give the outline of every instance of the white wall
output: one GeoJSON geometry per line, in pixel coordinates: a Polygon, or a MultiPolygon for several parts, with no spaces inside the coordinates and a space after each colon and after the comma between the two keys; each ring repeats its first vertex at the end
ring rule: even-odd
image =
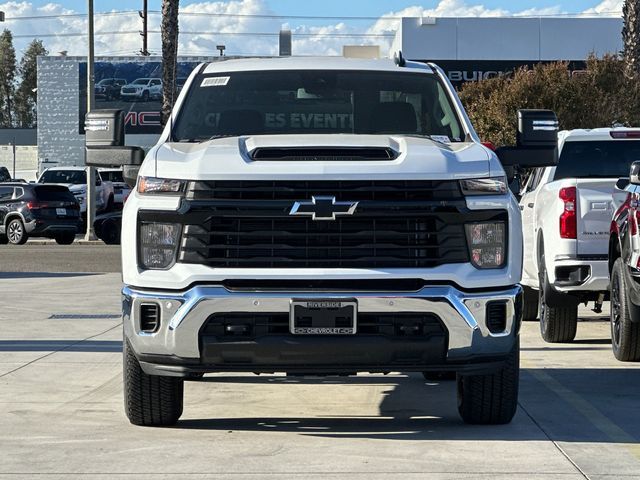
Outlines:
{"type": "Polygon", "coordinates": [[[394,48],[401,49],[405,58],[419,60],[508,60],[537,61],[584,60],[592,51],[598,55],[620,52],[623,47],[621,33],[623,20],[618,18],[436,18],[429,22],[423,22],[421,18],[403,18],[394,48]]]}

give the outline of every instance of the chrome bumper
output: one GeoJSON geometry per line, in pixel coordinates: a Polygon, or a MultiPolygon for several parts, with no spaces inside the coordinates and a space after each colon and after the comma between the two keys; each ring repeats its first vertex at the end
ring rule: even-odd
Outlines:
{"type": "Polygon", "coordinates": [[[289,312],[290,300],[295,297],[309,299],[357,299],[359,312],[377,313],[392,312],[429,312],[438,316],[448,331],[447,360],[463,359],[472,356],[504,355],[510,351],[520,328],[519,307],[515,304],[521,300],[521,287],[517,286],[509,289],[487,293],[467,293],[450,286],[429,286],[415,292],[328,292],[232,291],[220,286],[198,286],[181,293],[142,291],[127,287],[123,288],[123,311],[124,333],[137,355],[159,355],[196,359],[200,358],[199,343],[199,331],[210,315],[217,312],[289,312]],[[491,333],[485,323],[486,304],[491,301],[505,301],[507,306],[507,319],[505,332],[491,333]],[[152,334],[141,332],[138,315],[141,303],[155,302],[161,307],[161,325],[158,331],[152,334]]]}

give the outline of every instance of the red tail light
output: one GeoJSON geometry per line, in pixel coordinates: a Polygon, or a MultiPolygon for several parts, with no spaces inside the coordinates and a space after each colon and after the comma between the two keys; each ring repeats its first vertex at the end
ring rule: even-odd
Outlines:
{"type": "Polygon", "coordinates": [[[576,187],[566,187],[559,190],[559,197],[564,203],[564,210],[560,218],[560,234],[561,238],[570,239],[577,239],[576,194],[576,187]]]}
{"type": "Polygon", "coordinates": [[[610,136],[615,139],[636,139],[640,138],[640,130],[633,130],[617,131],[613,130],[610,132],[610,136]]]}
{"type": "Polygon", "coordinates": [[[482,145],[489,149],[493,151],[496,151],[496,146],[491,142],[482,142],[482,145]]]}
{"type": "Polygon", "coordinates": [[[27,206],[30,210],[34,210],[38,209],[47,208],[47,205],[40,202],[36,202],[30,201],[32,202],[27,202],[27,206]]]}

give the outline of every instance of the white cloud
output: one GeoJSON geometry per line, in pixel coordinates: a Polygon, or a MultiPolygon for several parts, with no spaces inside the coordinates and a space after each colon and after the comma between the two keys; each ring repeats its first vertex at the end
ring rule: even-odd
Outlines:
{"type": "MultiPolygon", "coordinates": [[[[269,7],[270,0],[234,0],[230,1],[206,1],[190,4],[181,8],[180,27],[181,31],[179,51],[181,55],[217,55],[216,45],[225,44],[227,55],[272,55],[278,52],[278,31],[284,26],[293,30],[293,53],[299,55],[340,55],[344,44],[379,44],[384,52],[388,51],[398,24],[398,17],[443,16],[475,16],[479,17],[516,15],[521,16],[552,15],[567,13],[559,6],[521,10],[502,8],[489,8],[472,0],[442,0],[433,8],[413,6],[383,15],[380,19],[369,24],[362,22],[338,22],[322,24],[318,22],[292,22],[288,24],[277,18],[242,16],[247,15],[275,15],[269,7]],[[266,32],[270,36],[242,35],[266,32]],[[348,36],[365,32],[369,37],[348,36]],[[220,32],[228,35],[213,35],[206,32],[220,32]],[[222,14],[241,16],[218,16],[222,14]]],[[[66,49],[70,55],[85,55],[87,49],[85,36],[63,36],[68,34],[86,31],[86,18],[58,3],[37,6],[27,0],[0,3],[0,10],[9,12],[4,27],[11,29],[16,37],[15,43],[18,56],[32,38],[40,35],[52,55],[66,49]],[[59,16],[55,18],[31,20],[11,20],[11,17],[38,16],[59,16]]],[[[96,55],[135,55],[142,47],[138,31],[142,24],[136,12],[126,15],[96,15],[96,32],[130,32],[125,34],[96,36],[96,55]]],[[[603,14],[622,11],[622,0],[605,0],[584,13],[603,14]]],[[[149,49],[156,54],[160,53],[160,34],[151,32],[149,39],[149,49]]],[[[159,32],[160,14],[151,14],[148,28],[153,32],[159,32]]]]}

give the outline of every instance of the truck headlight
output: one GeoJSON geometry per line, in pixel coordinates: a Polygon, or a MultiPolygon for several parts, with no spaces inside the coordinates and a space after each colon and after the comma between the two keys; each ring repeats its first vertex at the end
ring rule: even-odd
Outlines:
{"type": "Polygon", "coordinates": [[[142,223],[139,230],[140,262],[143,267],[149,269],[166,269],[172,266],[175,260],[181,229],[179,224],[161,223],[149,222],[151,223],[142,223]]]}
{"type": "Polygon", "coordinates": [[[468,195],[492,195],[505,194],[507,191],[507,182],[506,177],[502,176],[503,177],[482,178],[461,180],[460,183],[463,194],[468,195]]]}
{"type": "Polygon", "coordinates": [[[141,194],[180,194],[185,190],[186,182],[180,180],[150,177],[139,177],[137,185],[137,191],[141,194]]]}
{"type": "Polygon", "coordinates": [[[478,269],[501,268],[505,263],[505,252],[506,248],[505,235],[505,222],[493,222],[491,223],[477,223],[465,225],[471,260],[472,264],[478,269]]]}

